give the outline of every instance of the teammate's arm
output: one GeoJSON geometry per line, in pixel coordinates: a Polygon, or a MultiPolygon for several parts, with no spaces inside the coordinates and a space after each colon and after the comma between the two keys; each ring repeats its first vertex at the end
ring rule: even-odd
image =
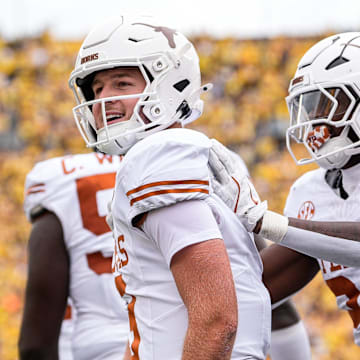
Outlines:
{"type": "MultiPolygon", "coordinates": [[[[326,221],[312,221],[290,217],[288,218],[279,214],[273,213],[272,221],[276,219],[280,222],[282,217],[284,222],[286,222],[288,226],[296,228],[329,236],[346,240],[352,240],[360,243],[360,222],[348,222],[326,221]]],[[[263,225],[264,219],[263,216],[258,222],[253,232],[258,233],[267,231],[263,228],[269,224],[263,225]]]]}
{"type": "Polygon", "coordinates": [[[360,251],[360,224],[348,222],[315,222],[290,218],[281,215],[267,210],[267,201],[261,202],[243,167],[235,168],[233,164],[231,153],[221,144],[213,140],[209,156],[209,165],[213,175],[212,186],[215,192],[236,214],[248,231],[256,233],[267,239],[310,256],[348,266],[360,266],[360,260],[358,255],[360,251]]]}
{"type": "Polygon", "coordinates": [[[324,234],[329,236],[351,240],[360,241],[360,222],[335,222],[315,221],[311,221],[289,217],[289,225],[294,227],[310,231],[324,234]]]}
{"type": "Polygon", "coordinates": [[[319,270],[319,266],[317,260],[313,258],[277,244],[272,244],[272,245],[260,251],[260,253],[263,263],[263,281],[269,292],[271,297],[272,304],[280,302],[297,292],[310,282],[319,270]]]}
{"type": "Polygon", "coordinates": [[[359,256],[360,248],[360,224],[353,222],[323,222],[302,220],[293,218],[288,218],[279,214],[270,211],[266,211],[254,231],[274,242],[313,257],[318,258],[347,266],[352,266],[356,267],[360,266],[360,260],[359,256]]]}
{"type": "Polygon", "coordinates": [[[188,328],[184,344],[182,360],[199,359],[230,359],[237,328],[237,304],[235,290],[229,261],[223,241],[219,239],[213,239],[186,247],[174,255],[171,265],[171,269],[180,294],[188,311],[188,328]]]}
{"type": "Polygon", "coordinates": [[[21,360],[35,359],[40,360],[58,360],[58,340],[67,302],[69,283],[69,257],[64,243],[61,223],[53,213],[47,211],[34,220],[28,246],[28,276],[25,295],[25,303],[19,339],[19,352],[21,360]]]}

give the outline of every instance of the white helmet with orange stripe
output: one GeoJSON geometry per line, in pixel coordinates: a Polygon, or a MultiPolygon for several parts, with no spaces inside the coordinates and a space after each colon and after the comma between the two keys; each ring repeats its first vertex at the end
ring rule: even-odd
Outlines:
{"type": "Polygon", "coordinates": [[[210,86],[201,86],[201,80],[198,56],[193,46],[184,35],[175,30],[156,24],[151,17],[140,17],[118,16],[101,24],[88,34],[82,45],[77,58],[75,66],[69,80],[69,84],[74,93],[78,104],[73,110],[74,117],[80,131],[87,145],[91,147],[96,147],[101,151],[112,154],[123,154],[134,144],[139,140],[153,133],[166,128],[177,122],[182,124],[190,122],[201,115],[203,106],[200,94],[210,86]],[[142,92],[123,96],[110,97],[94,100],[94,95],[91,84],[97,72],[121,67],[126,68],[137,68],[145,80],[145,87],[142,92]],[[104,121],[104,125],[101,129],[96,125],[92,110],[94,104],[100,103],[104,115],[107,103],[130,98],[138,98],[131,117],[124,121],[104,121]]]}
{"type": "Polygon", "coordinates": [[[340,168],[346,166],[353,155],[360,153],[360,115],[359,111],[360,93],[360,32],[350,32],[331,36],[317,43],[307,51],[300,61],[295,75],[289,86],[289,95],[286,100],[290,114],[290,126],[287,131],[287,143],[288,149],[296,162],[301,165],[316,161],[322,167],[327,169],[340,168]],[[295,142],[304,144],[311,157],[298,159],[295,155],[293,148],[295,142]]]}

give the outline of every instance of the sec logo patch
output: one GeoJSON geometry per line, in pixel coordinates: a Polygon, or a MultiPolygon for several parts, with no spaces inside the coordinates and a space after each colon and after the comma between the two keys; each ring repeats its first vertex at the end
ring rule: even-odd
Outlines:
{"type": "Polygon", "coordinates": [[[315,212],[315,208],[314,204],[310,201],[305,201],[301,206],[299,210],[298,216],[297,216],[299,219],[310,220],[313,216],[315,212]]]}

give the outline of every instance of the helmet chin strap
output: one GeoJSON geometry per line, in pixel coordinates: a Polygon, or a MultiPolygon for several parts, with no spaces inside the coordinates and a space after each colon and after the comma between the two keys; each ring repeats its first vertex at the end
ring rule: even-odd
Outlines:
{"type": "Polygon", "coordinates": [[[104,127],[97,132],[97,141],[100,142],[96,147],[101,151],[113,155],[122,155],[126,153],[130,147],[134,145],[138,141],[135,133],[120,137],[118,136],[119,132],[119,129],[124,131],[134,129],[140,125],[134,120],[130,119],[130,120],[113,124],[107,127],[104,127]]]}
{"type": "Polygon", "coordinates": [[[317,151],[316,156],[321,156],[334,151],[339,150],[339,151],[331,155],[316,160],[319,166],[325,169],[340,169],[351,159],[351,154],[348,154],[345,150],[340,150],[353,143],[346,137],[336,137],[330,139],[317,151]]]}
{"type": "MultiPolygon", "coordinates": [[[[195,103],[191,110],[191,114],[187,118],[180,120],[179,121],[182,127],[183,127],[199,118],[201,116],[203,112],[204,104],[203,100],[199,99],[195,103]]],[[[206,92],[210,92],[213,87],[213,83],[207,83],[194,91],[190,96],[190,98],[194,98],[194,99],[198,97],[202,94],[206,92]]]]}

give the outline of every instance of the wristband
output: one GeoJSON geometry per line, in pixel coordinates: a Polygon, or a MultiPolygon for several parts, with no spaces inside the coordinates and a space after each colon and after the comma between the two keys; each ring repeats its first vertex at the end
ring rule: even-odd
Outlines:
{"type": "Polygon", "coordinates": [[[262,225],[259,234],[263,237],[276,243],[280,243],[284,237],[287,232],[288,228],[288,218],[284,216],[274,212],[267,210],[264,214],[262,221],[262,225]]]}

